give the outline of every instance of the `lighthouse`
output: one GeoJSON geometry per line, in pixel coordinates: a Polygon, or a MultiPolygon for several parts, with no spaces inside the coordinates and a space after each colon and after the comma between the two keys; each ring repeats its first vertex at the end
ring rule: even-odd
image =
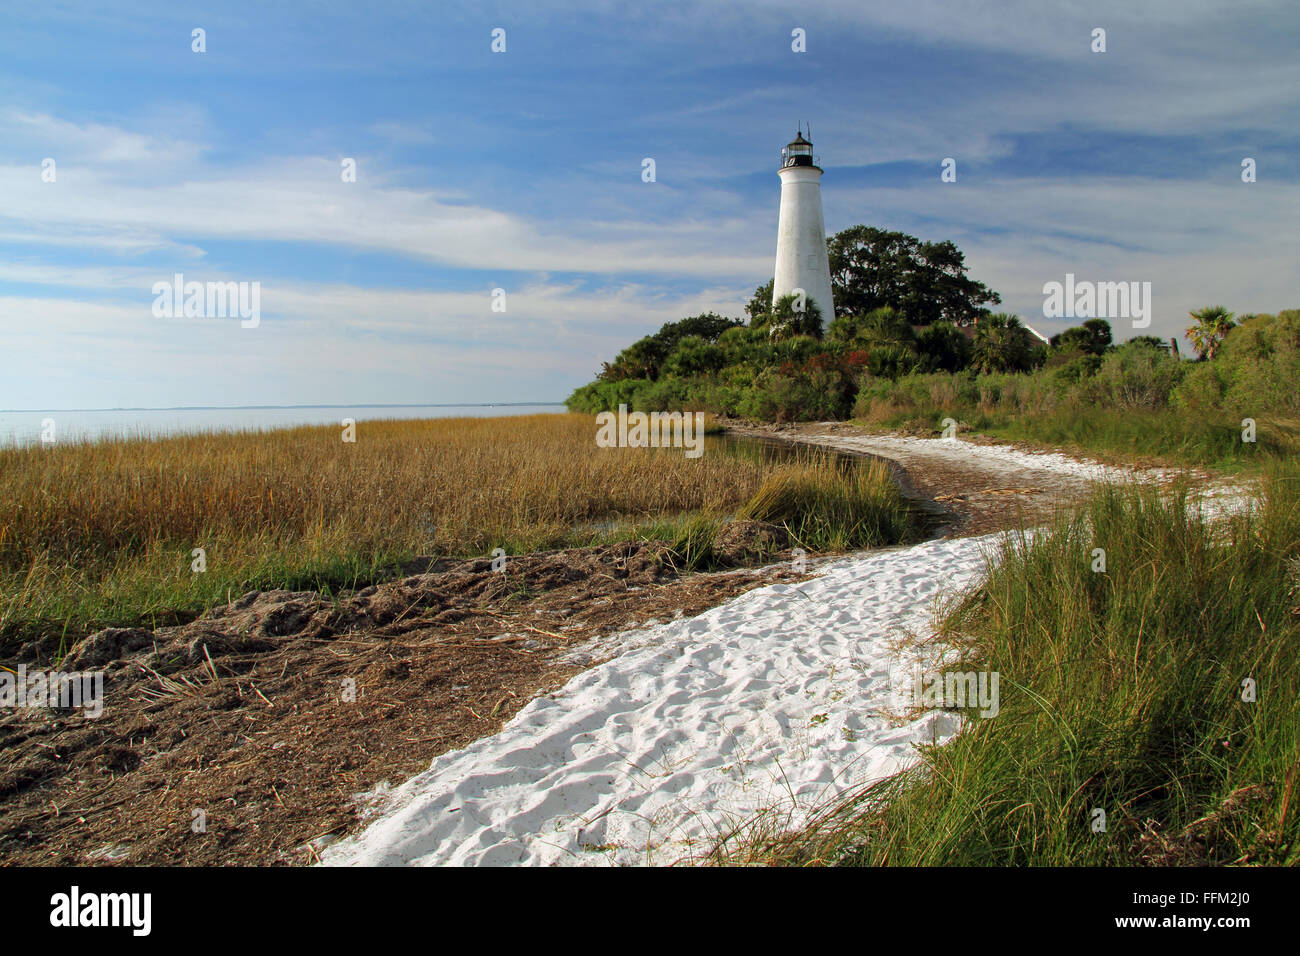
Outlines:
{"type": "Polygon", "coordinates": [[[835,317],[819,181],[824,171],[815,164],[811,143],[799,130],[795,139],[782,150],[783,161],[778,173],[781,180],[781,192],[777,246],[773,291],[773,304],[783,296],[793,294],[802,289],[808,301],[816,302],[825,323],[829,324],[835,317]]]}

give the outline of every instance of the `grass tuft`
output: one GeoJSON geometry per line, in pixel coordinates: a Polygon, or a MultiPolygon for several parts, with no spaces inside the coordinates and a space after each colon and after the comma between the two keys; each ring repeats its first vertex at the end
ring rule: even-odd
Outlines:
{"type": "Polygon", "coordinates": [[[822,457],[803,463],[780,467],[765,479],[761,487],[739,512],[738,518],[783,524],[796,544],[811,551],[837,551],[874,547],[907,539],[913,528],[912,516],[890,474],[888,466],[879,460],[849,460],[846,469],[833,459],[822,457]]]}

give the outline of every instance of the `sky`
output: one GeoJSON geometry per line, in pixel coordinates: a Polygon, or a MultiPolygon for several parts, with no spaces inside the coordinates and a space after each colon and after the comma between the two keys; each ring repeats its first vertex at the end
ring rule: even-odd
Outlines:
{"type": "Polygon", "coordinates": [[[561,401],[623,347],[668,321],[710,310],[734,317],[774,269],[781,147],[808,123],[821,165],[825,222],[829,233],[860,223],[958,244],[974,277],[1000,293],[1004,307],[1048,335],[1076,322],[1044,318],[1044,283],[1075,280],[1151,282],[1152,326],[1138,331],[1117,320],[1116,337],[1181,335],[1189,310],[1218,303],[1245,314],[1300,306],[1300,4],[1279,2],[975,0],[812,2],[511,2],[91,3],[5,0],[0,16],[0,410],[150,406],[561,401]],[[157,313],[155,283],[258,283],[260,320],[157,313]],[[943,159],[956,160],[956,182],[941,181],[943,159]],[[1255,182],[1242,182],[1242,159],[1255,160],[1255,182]],[[1095,29],[1105,29],[1106,52],[1093,52],[1095,29]]]}

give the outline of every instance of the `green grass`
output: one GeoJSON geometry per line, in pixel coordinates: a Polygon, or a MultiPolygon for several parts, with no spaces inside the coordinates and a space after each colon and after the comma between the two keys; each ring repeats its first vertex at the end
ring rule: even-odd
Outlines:
{"type": "Polygon", "coordinates": [[[1257,423],[1256,442],[1244,442],[1241,423],[1210,421],[1187,411],[1170,409],[1140,414],[1110,409],[1097,409],[1038,416],[1026,416],[988,425],[984,431],[993,437],[1031,442],[1115,460],[1148,460],[1165,463],[1203,467],[1229,473],[1256,472],[1268,459],[1296,453],[1296,427],[1290,423],[1267,420],[1257,423]]]}
{"type": "Polygon", "coordinates": [[[904,411],[855,422],[866,426],[939,436],[945,417],[961,422],[963,434],[973,433],[1005,441],[1025,442],[1111,462],[1152,464],[1204,468],[1230,474],[1256,474],[1271,460],[1300,454],[1300,422],[1269,418],[1257,419],[1255,442],[1244,442],[1242,425],[1222,419],[1213,420],[1181,408],[1140,412],[1101,408],[1066,408],[1040,414],[958,406],[940,407],[928,412],[904,411]]]}
{"type": "MultiPolygon", "coordinates": [[[[669,542],[669,563],[680,572],[688,572],[710,568],[716,565],[714,542],[722,522],[717,516],[709,514],[696,514],[680,520],[670,527],[667,534],[663,534],[662,539],[669,542]]],[[[646,536],[645,531],[637,530],[639,535],[646,536]]]]}
{"type": "Polygon", "coordinates": [[[1300,463],[1268,464],[1262,511],[1213,524],[1200,516],[1182,491],[1164,499],[1151,489],[1102,487],[1080,512],[1061,516],[1045,535],[1010,535],[985,581],[947,614],[940,635],[965,655],[956,669],[989,669],[1000,674],[1001,711],[989,720],[972,716],[965,730],[945,746],[923,748],[918,766],[828,807],[815,823],[798,832],[745,829],[716,848],[718,860],[794,864],[1002,865],[1293,864],[1299,863],[1300,661],[1300,463]],[[1093,549],[1106,549],[1106,571],[1093,572],[1093,549]],[[1256,702],[1243,701],[1243,681],[1250,678],[1258,688],[1256,702]],[[1104,833],[1091,828],[1097,808],[1107,814],[1104,833]]]}
{"type": "Polygon", "coordinates": [[[738,518],[782,524],[797,545],[812,551],[840,551],[896,543],[907,538],[913,527],[913,520],[885,464],[876,460],[851,461],[846,471],[838,471],[835,461],[824,459],[817,469],[791,466],[780,469],[768,477],[755,495],[738,513],[738,518]]]}

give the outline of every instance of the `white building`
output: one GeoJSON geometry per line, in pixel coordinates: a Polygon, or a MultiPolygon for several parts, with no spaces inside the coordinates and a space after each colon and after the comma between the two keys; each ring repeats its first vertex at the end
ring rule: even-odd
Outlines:
{"type": "Polygon", "coordinates": [[[773,303],[783,296],[803,291],[808,301],[815,302],[821,311],[824,324],[828,325],[835,317],[819,182],[823,172],[815,163],[811,142],[800,133],[782,152],[783,162],[778,174],[782,182],[773,293],[773,303]]]}

